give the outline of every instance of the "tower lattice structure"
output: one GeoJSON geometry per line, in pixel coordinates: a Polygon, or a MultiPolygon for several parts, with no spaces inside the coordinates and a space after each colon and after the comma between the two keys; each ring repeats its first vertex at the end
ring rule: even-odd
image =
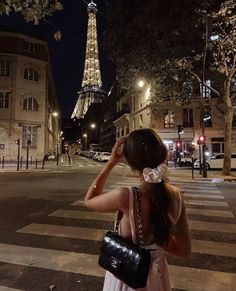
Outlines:
{"type": "Polygon", "coordinates": [[[88,5],[87,11],[88,13],[88,27],[87,32],[86,55],[84,69],[83,78],[81,86],[81,91],[78,92],[79,96],[73,112],[71,118],[84,118],[85,115],[89,107],[92,103],[101,103],[106,93],[102,89],[102,84],[100,68],[98,51],[97,30],[96,17],[97,9],[97,5],[92,0],[88,5]]]}

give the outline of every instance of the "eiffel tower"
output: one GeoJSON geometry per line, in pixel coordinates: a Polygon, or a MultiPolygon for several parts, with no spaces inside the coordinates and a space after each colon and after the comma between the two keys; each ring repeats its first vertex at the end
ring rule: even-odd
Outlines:
{"type": "Polygon", "coordinates": [[[92,103],[101,103],[105,96],[106,92],[102,90],[102,85],[100,69],[98,54],[97,31],[96,18],[97,9],[97,5],[92,0],[88,5],[87,11],[88,13],[88,26],[87,33],[86,54],[82,84],[81,85],[81,89],[78,93],[78,99],[73,112],[70,118],[84,118],[87,111],[89,107],[92,103]]]}

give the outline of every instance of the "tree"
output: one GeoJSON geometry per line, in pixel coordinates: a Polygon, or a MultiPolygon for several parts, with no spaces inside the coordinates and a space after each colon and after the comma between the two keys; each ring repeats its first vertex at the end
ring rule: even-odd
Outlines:
{"type": "MultiPolygon", "coordinates": [[[[233,103],[235,102],[236,92],[235,88],[234,88],[236,80],[236,4],[234,0],[229,0],[223,2],[219,9],[208,14],[205,18],[206,19],[210,20],[209,26],[211,27],[209,38],[206,39],[206,44],[209,44],[208,53],[209,57],[208,64],[208,73],[212,81],[211,85],[204,83],[203,85],[209,88],[218,98],[218,109],[223,113],[224,119],[224,155],[223,174],[228,175],[230,174],[231,167],[232,135],[233,109],[233,103]]],[[[206,81],[201,76],[194,71],[196,62],[203,58],[204,62],[204,53],[203,57],[197,53],[195,56],[183,58],[177,61],[180,69],[188,71],[199,84],[206,81]]]]}
{"type": "MultiPolygon", "coordinates": [[[[20,13],[24,18],[27,22],[32,22],[36,25],[39,24],[39,21],[42,20],[49,22],[46,18],[51,15],[57,11],[62,11],[63,7],[60,1],[56,0],[22,0],[24,1],[16,0],[2,0],[0,3],[0,15],[10,15],[10,13],[20,13]]],[[[54,38],[57,40],[61,40],[61,32],[57,30],[54,34],[54,38]]]]}
{"type": "Polygon", "coordinates": [[[210,89],[213,95],[217,97],[218,101],[216,105],[225,118],[225,158],[223,170],[223,174],[230,174],[232,122],[233,111],[232,104],[233,96],[232,83],[235,73],[235,4],[233,0],[223,1],[178,1],[179,5],[174,5],[173,1],[156,1],[148,0],[144,2],[129,1],[129,6],[125,5],[128,1],[116,0],[109,9],[110,20],[108,22],[107,45],[113,60],[117,65],[117,76],[122,87],[133,86],[134,79],[141,75],[153,80],[156,88],[152,104],[152,109],[165,100],[169,100],[175,103],[198,102],[199,106],[202,106],[200,85],[210,89]],[[205,27],[207,18],[211,20],[210,32],[217,40],[209,42],[205,37],[205,27]],[[211,85],[201,82],[211,79],[211,85]],[[203,70],[205,75],[203,81],[203,70]],[[206,44],[208,49],[206,54],[206,44]]]}

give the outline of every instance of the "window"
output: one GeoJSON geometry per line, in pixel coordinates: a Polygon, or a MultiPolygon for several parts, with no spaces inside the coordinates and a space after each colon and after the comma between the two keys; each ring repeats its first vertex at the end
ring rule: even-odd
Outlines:
{"type": "MultiPolygon", "coordinates": [[[[200,84],[200,93],[201,93],[203,98],[211,98],[211,89],[205,86],[203,86],[203,95],[202,92],[202,84],[200,84]]],[[[205,81],[206,85],[208,85],[210,88],[211,84],[211,80],[207,80],[205,81]]]]}
{"type": "Polygon", "coordinates": [[[141,113],[139,116],[139,127],[142,128],[143,126],[143,116],[141,113]]]}
{"type": "Polygon", "coordinates": [[[36,71],[32,68],[26,68],[24,71],[24,79],[33,80],[33,81],[37,81],[39,80],[39,76],[37,72],[38,71],[36,71]]]}
{"type": "Polygon", "coordinates": [[[0,61],[0,76],[9,76],[10,74],[10,63],[9,61],[1,60],[0,61]]]}
{"type": "Polygon", "coordinates": [[[236,113],[234,113],[233,116],[232,126],[235,127],[236,127],[236,113]]]}
{"type": "Polygon", "coordinates": [[[191,100],[193,96],[193,86],[192,81],[187,81],[183,82],[183,94],[182,98],[187,101],[187,100],[191,100]]]}
{"type": "Polygon", "coordinates": [[[175,127],[174,116],[174,112],[170,110],[165,110],[164,113],[164,127],[167,128],[173,128],[175,127]]]}
{"type": "Polygon", "coordinates": [[[38,104],[36,100],[34,99],[36,98],[28,97],[30,98],[25,98],[23,102],[23,109],[25,110],[38,111],[38,104]]]}
{"type": "Polygon", "coordinates": [[[183,108],[183,127],[193,127],[193,109],[191,108],[183,108]]]}
{"type": "Polygon", "coordinates": [[[24,126],[23,126],[22,143],[22,147],[26,147],[27,145],[27,141],[30,141],[30,147],[36,148],[37,146],[37,128],[36,126],[26,125],[24,126]]]}
{"type": "Polygon", "coordinates": [[[213,154],[217,153],[221,153],[224,152],[224,138],[218,137],[220,138],[211,138],[212,146],[212,152],[213,154]]]}
{"type": "Polygon", "coordinates": [[[133,130],[135,130],[135,116],[133,119],[133,130]]]}
{"type": "Polygon", "coordinates": [[[8,92],[0,91],[0,108],[9,108],[9,100],[10,92],[8,92]]]}
{"type": "Polygon", "coordinates": [[[37,53],[38,47],[38,45],[34,43],[27,41],[25,43],[25,50],[33,53],[37,53]]]}

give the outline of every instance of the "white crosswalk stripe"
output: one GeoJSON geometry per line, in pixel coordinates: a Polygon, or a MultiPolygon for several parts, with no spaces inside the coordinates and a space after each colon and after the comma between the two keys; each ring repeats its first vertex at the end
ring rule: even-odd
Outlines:
{"type": "Polygon", "coordinates": [[[20,289],[14,289],[16,288],[12,289],[14,288],[9,288],[4,286],[0,286],[0,291],[24,291],[20,289]]]}
{"type": "MultiPolygon", "coordinates": [[[[53,270],[57,271],[68,272],[99,277],[104,277],[104,270],[97,265],[98,255],[60,250],[46,249],[35,247],[20,246],[0,243],[0,261],[7,263],[53,270]]],[[[222,194],[213,183],[201,184],[191,182],[185,183],[183,188],[185,201],[189,218],[189,225],[192,230],[207,232],[213,234],[236,234],[236,224],[223,221],[222,222],[211,220],[214,218],[232,220],[234,216],[222,194]],[[199,220],[204,216],[206,220],[199,220]]],[[[55,219],[64,219],[63,225],[35,223],[28,224],[17,230],[17,234],[23,234],[38,235],[52,237],[62,237],[97,242],[101,240],[106,232],[104,229],[66,225],[69,220],[105,222],[110,222],[114,221],[115,214],[101,213],[91,212],[85,208],[83,200],[79,199],[70,204],[70,209],[58,209],[48,214],[48,217],[55,219]]],[[[212,291],[217,290],[228,291],[233,291],[236,285],[236,274],[234,273],[204,269],[174,265],[170,265],[170,271],[172,287],[177,289],[195,291],[212,291]]],[[[231,242],[219,241],[210,241],[202,239],[192,239],[192,252],[201,255],[211,255],[217,257],[236,258],[236,244],[231,242]]],[[[137,184],[137,179],[127,179],[121,182],[106,186],[105,190],[109,191],[115,187],[119,187],[137,184]]],[[[1,289],[0,285],[0,290],[13,291],[17,289],[1,289]]]]}

